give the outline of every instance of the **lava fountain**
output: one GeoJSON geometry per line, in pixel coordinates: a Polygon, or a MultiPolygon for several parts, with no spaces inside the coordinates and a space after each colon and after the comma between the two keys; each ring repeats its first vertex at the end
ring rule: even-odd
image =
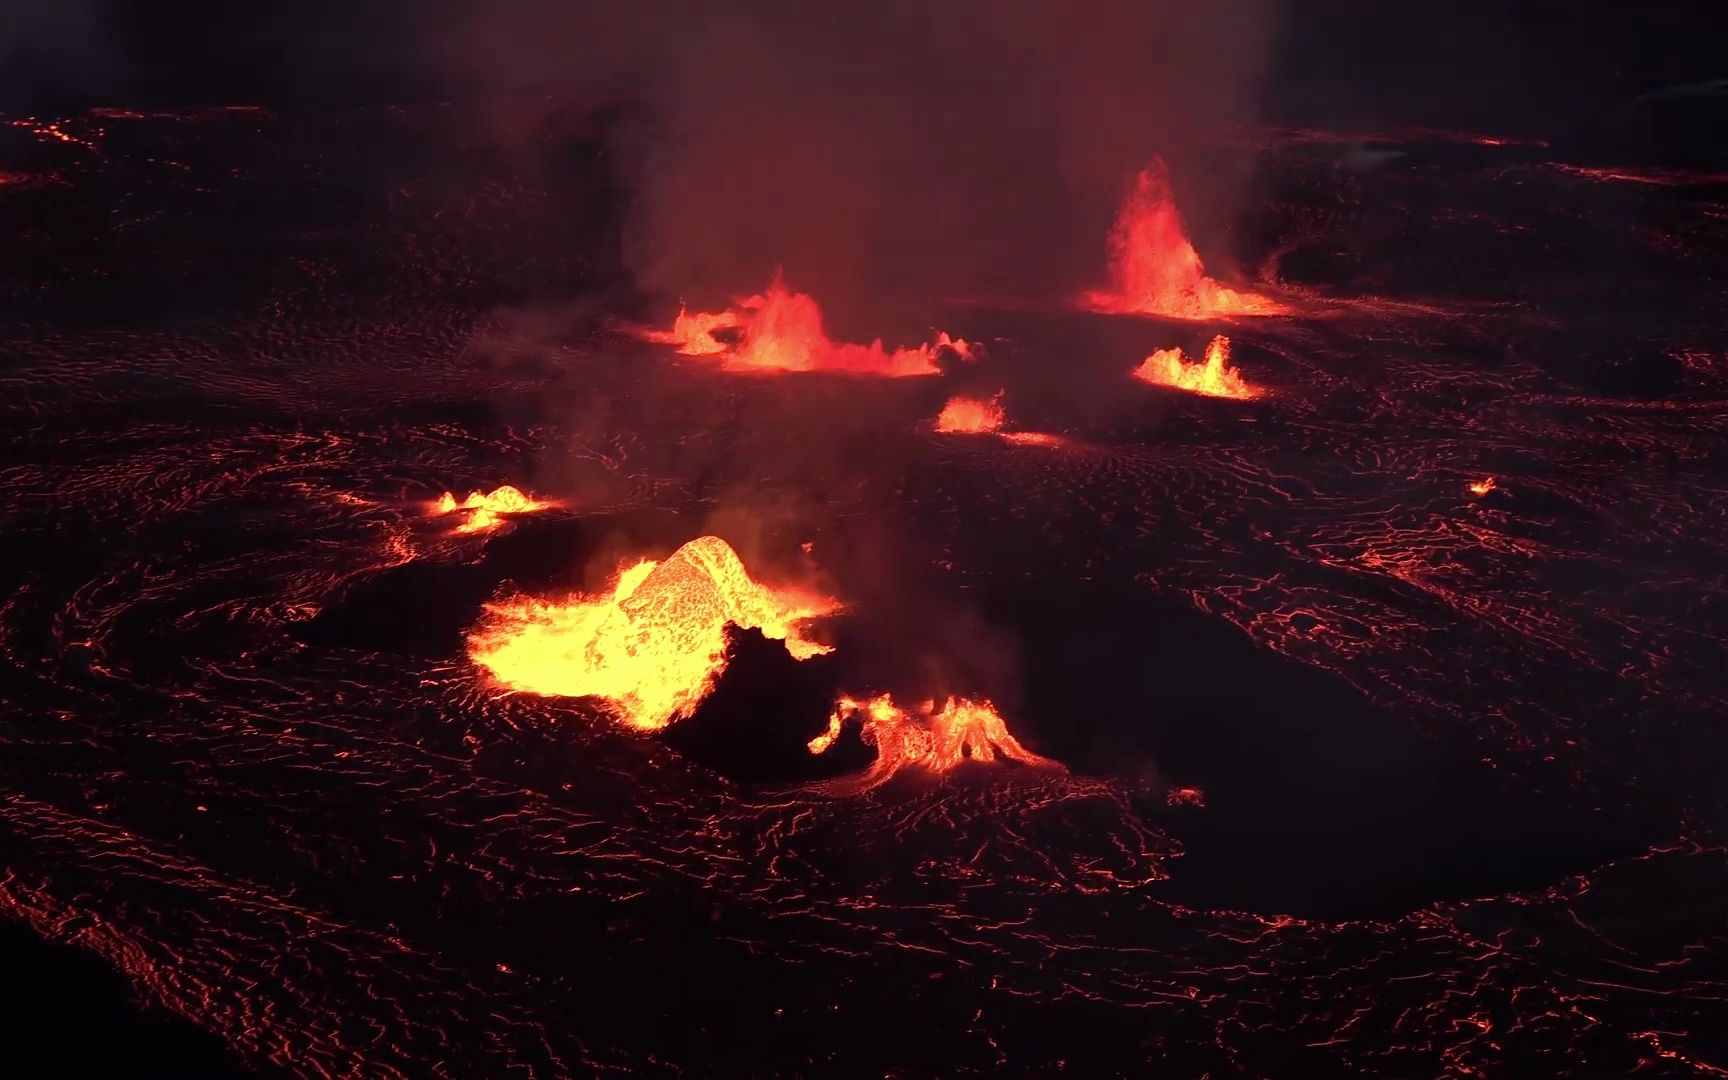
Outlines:
{"type": "Polygon", "coordinates": [[[725,667],[728,623],[783,642],[790,656],[801,661],[831,649],[804,636],[804,621],[839,610],[838,602],[812,594],[767,588],[751,578],[735,551],[719,537],[705,536],[686,543],[664,561],[642,560],[620,571],[607,594],[570,596],[556,601],[517,597],[491,603],[468,638],[469,656],[505,690],[551,696],[598,697],[609,701],[624,724],[642,731],[658,730],[694,711],[725,667]]]}
{"type": "Polygon", "coordinates": [[[1030,752],[1012,735],[995,707],[989,701],[947,697],[940,706],[928,700],[909,710],[896,705],[889,694],[865,700],[842,696],[836,703],[826,730],[807,743],[811,754],[822,754],[837,740],[846,722],[858,718],[864,742],[877,748],[877,758],[865,773],[847,786],[864,791],[884,784],[902,769],[914,768],[933,773],[948,773],[964,761],[991,762],[1000,757],[1027,765],[1062,770],[1060,763],[1030,752]]]}
{"type": "Polygon", "coordinates": [[[1098,312],[1153,315],[1194,320],[1234,316],[1283,314],[1288,308],[1270,298],[1228,287],[1207,276],[1200,257],[1187,236],[1172,196],[1166,167],[1159,158],[1139,173],[1113,225],[1108,244],[1109,288],[1088,291],[1078,299],[1081,307],[1098,312]]]}
{"type": "Polygon", "coordinates": [[[503,485],[489,493],[476,490],[469,493],[465,500],[458,502],[453,492],[446,491],[433,505],[432,513],[440,517],[465,511],[467,518],[455,529],[459,533],[472,533],[492,530],[503,523],[502,515],[522,514],[540,511],[553,505],[550,501],[536,500],[512,485],[503,485]]]}
{"type": "Polygon", "coordinates": [[[936,421],[936,431],[943,433],[974,434],[998,432],[1004,422],[1005,415],[1002,403],[1002,394],[998,394],[990,398],[981,398],[956,396],[946,402],[936,421]]]}
{"type": "Polygon", "coordinates": [[[1259,396],[1261,391],[1249,385],[1237,370],[1229,366],[1230,341],[1227,337],[1220,335],[1213,338],[1206,348],[1203,361],[1195,362],[1186,360],[1180,348],[1161,349],[1150,354],[1132,374],[1141,381],[1205,395],[1246,400],[1259,396]]]}
{"type": "Polygon", "coordinates": [[[641,335],[648,341],[677,345],[680,355],[717,358],[727,370],[744,372],[821,371],[849,374],[897,377],[937,374],[936,358],[944,348],[970,360],[973,348],[965,341],[940,332],[930,344],[888,351],[879,339],[867,345],[835,342],[827,337],[819,304],[810,295],[791,291],[778,271],[765,292],[737,301],[732,309],[712,314],[681,311],[670,330],[648,330],[641,335]]]}

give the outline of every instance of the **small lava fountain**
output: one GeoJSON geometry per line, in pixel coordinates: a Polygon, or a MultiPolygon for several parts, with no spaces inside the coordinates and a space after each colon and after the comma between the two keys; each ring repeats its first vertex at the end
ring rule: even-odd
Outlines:
{"type": "Polygon", "coordinates": [[[990,701],[950,697],[940,703],[925,701],[910,710],[896,705],[889,694],[867,699],[840,697],[831,713],[826,730],[807,743],[811,754],[823,754],[837,740],[846,722],[858,718],[863,741],[877,749],[877,758],[863,775],[847,786],[859,791],[879,787],[903,769],[913,768],[932,773],[948,773],[964,761],[991,762],[1000,757],[1030,766],[1061,770],[1061,764],[1027,750],[1008,730],[1005,721],[990,701]]]}
{"type": "Polygon", "coordinates": [[[937,357],[944,348],[966,359],[973,355],[970,343],[940,332],[930,344],[888,351],[879,339],[867,345],[834,342],[827,336],[820,307],[812,296],[790,290],[778,272],[765,292],[737,301],[733,308],[717,313],[692,313],[681,311],[670,330],[648,330],[641,335],[648,341],[677,345],[680,355],[717,358],[727,370],[746,372],[820,371],[849,374],[896,377],[938,374],[937,357]]]}
{"type": "Polygon", "coordinates": [[[433,505],[432,514],[441,516],[465,512],[467,518],[455,529],[459,533],[468,533],[489,531],[503,524],[503,515],[527,514],[550,508],[554,503],[533,498],[514,486],[503,485],[489,493],[471,491],[465,499],[458,502],[453,492],[446,491],[433,505]]]}
{"type": "Polygon", "coordinates": [[[936,421],[936,431],[944,433],[969,434],[993,433],[999,431],[1006,419],[1002,403],[1002,394],[998,394],[989,398],[956,396],[946,402],[936,421]]]}
{"type": "Polygon", "coordinates": [[[1183,226],[1170,189],[1167,170],[1162,160],[1155,159],[1137,178],[1112,228],[1108,244],[1109,287],[1085,292],[1078,301],[1083,308],[1106,313],[1141,314],[1193,320],[1248,315],[1273,315],[1285,313],[1288,308],[1270,298],[1225,286],[1205,274],[1204,267],[1183,226]]]}
{"type": "Polygon", "coordinates": [[[1161,349],[1150,354],[1133,373],[1135,378],[1148,383],[1170,387],[1204,395],[1247,400],[1259,396],[1261,391],[1249,385],[1237,370],[1229,366],[1230,341],[1221,335],[1213,338],[1207,347],[1202,361],[1187,361],[1180,348],[1161,349]]]}
{"type": "Polygon", "coordinates": [[[484,617],[468,636],[469,656],[504,689],[551,696],[598,697],[609,701],[624,724],[642,731],[655,731],[691,714],[726,667],[726,625],[758,630],[766,637],[782,641],[789,655],[802,661],[831,649],[802,635],[804,621],[839,610],[834,600],[791,590],[772,590],[752,580],[735,551],[719,537],[705,536],[688,542],[663,561],[643,560],[621,571],[607,594],[570,596],[553,601],[518,596],[486,605],[484,617]]]}

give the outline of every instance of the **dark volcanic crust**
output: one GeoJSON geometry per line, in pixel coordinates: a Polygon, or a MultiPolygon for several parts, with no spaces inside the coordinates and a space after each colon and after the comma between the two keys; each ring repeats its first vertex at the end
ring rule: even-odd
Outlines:
{"type": "Polygon", "coordinates": [[[1530,147],[1384,133],[1406,160],[1345,177],[1315,132],[1288,132],[1262,148],[1265,248],[1300,316],[1223,328],[1034,310],[930,312],[930,321],[989,344],[987,368],[929,380],[738,379],[617,339],[602,316],[640,316],[617,286],[612,196],[594,143],[567,138],[524,160],[459,145],[438,108],[285,115],[248,110],[86,117],[0,128],[0,219],[0,308],[15,326],[0,373],[0,908],[97,952],[147,998],[193,1018],[251,1063],[306,1075],[633,1071],[1140,1073],[1149,1061],[1176,1075],[1692,1075],[1725,1067],[1720,779],[1725,681],[1724,210],[1719,186],[1579,171],[1530,147]],[[754,570],[810,552],[850,603],[834,656],[795,670],[745,637],[708,711],[665,739],[622,734],[593,702],[495,696],[462,657],[461,632],[495,588],[574,589],[621,551],[664,550],[703,530],[727,534],[754,570]],[[798,758],[829,692],[899,682],[991,694],[1021,739],[1071,772],[979,768],[847,799],[797,785],[864,760],[798,758]],[[1222,330],[1262,400],[1184,398],[1125,378],[1151,348],[1197,347],[1222,330]],[[485,537],[457,537],[425,511],[436,493],[509,482],[564,503],[485,537]],[[953,388],[1002,387],[1012,429],[1061,434],[1055,444],[935,435],[929,423],[953,388]]]}

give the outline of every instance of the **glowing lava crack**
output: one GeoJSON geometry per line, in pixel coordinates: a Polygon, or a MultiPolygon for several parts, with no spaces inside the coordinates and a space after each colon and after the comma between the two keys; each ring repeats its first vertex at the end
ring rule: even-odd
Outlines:
{"type": "Polygon", "coordinates": [[[1259,396],[1260,391],[1249,385],[1237,370],[1229,366],[1230,343],[1228,338],[1221,335],[1213,338],[1206,348],[1204,360],[1199,362],[1186,361],[1180,348],[1160,349],[1148,356],[1134,372],[1134,377],[1142,381],[1209,396],[1248,399],[1259,396]]]}
{"type": "Polygon", "coordinates": [[[726,664],[726,625],[731,624],[782,641],[791,657],[802,660],[831,650],[803,636],[803,622],[839,609],[835,601],[787,590],[770,590],[751,579],[733,548],[717,537],[703,536],[684,545],[661,563],[646,559],[620,572],[608,595],[574,595],[557,602],[520,597],[487,604],[485,617],[469,635],[469,655],[505,689],[551,696],[598,697],[609,701],[623,722],[642,731],[658,730],[690,714],[708,693],[726,664]]]}
{"type": "Polygon", "coordinates": [[[811,754],[822,754],[835,742],[847,721],[858,717],[864,742],[877,748],[877,758],[866,772],[846,785],[860,791],[880,786],[906,767],[933,773],[949,772],[964,761],[991,762],[999,756],[1027,765],[1062,770],[1061,764],[1027,750],[1008,730],[1005,722],[990,701],[949,697],[938,707],[934,701],[924,701],[913,710],[897,706],[888,694],[865,700],[843,697],[836,702],[826,730],[808,743],[811,754]]]}
{"type": "Polygon", "coordinates": [[[717,313],[679,313],[670,331],[648,330],[642,335],[649,341],[677,345],[680,355],[717,358],[727,370],[762,373],[782,371],[815,371],[895,377],[937,374],[936,357],[946,348],[967,359],[973,354],[969,343],[940,332],[932,343],[888,351],[879,339],[868,345],[834,342],[828,338],[819,305],[811,296],[790,290],[778,273],[765,292],[737,301],[733,308],[717,313]]]}

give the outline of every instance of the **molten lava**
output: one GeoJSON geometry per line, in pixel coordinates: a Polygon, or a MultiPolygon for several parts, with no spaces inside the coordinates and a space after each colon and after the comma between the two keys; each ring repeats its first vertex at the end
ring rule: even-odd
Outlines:
{"type": "Polygon", "coordinates": [[[503,524],[502,515],[531,513],[551,507],[552,503],[532,498],[514,486],[503,485],[489,493],[471,491],[465,500],[458,502],[452,492],[446,492],[433,505],[433,514],[441,516],[465,511],[467,517],[455,530],[460,533],[488,531],[503,524]]]}
{"type": "Polygon", "coordinates": [[[1033,431],[1001,432],[999,437],[1005,441],[1019,445],[1053,448],[1062,448],[1070,445],[1069,441],[1060,435],[1033,431]]]}
{"type": "Polygon", "coordinates": [[[936,431],[946,433],[989,433],[999,431],[1005,418],[1002,402],[1002,394],[990,398],[954,397],[946,403],[936,421],[936,431]]]}
{"type": "Polygon", "coordinates": [[[1468,490],[1476,496],[1484,496],[1496,489],[1496,482],[1494,477],[1490,476],[1467,484],[1468,490]]]}
{"type": "Polygon", "coordinates": [[[819,304],[809,295],[789,290],[778,272],[765,292],[737,301],[733,308],[719,313],[680,313],[669,331],[649,330],[643,335],[647,340],[676,345],[681,355],[718,357],[727,370],[751,372],[818,371],[895,377],[937,374],[936,357],[944,348],[970,360],[973,347],[966,341],[940,332],[932,343],[888,352],[879,339],[867,345],[834,342],[827,337],[819,304]]]}
{"type": "Polygon", "coordinates": [[[802,660],[831,650],[803,636],[803,622],[838,609],[835,601],[789,590],[771,590],[752,580],[733,548],[715,536],[704,536],[685,544],[664,561],[643,560],[621,571],[607,595],[573,595],[557,601],[518,597],[486,605],[483,621],[468,635],[469,656],[506,689],[551,696],[598,697],[608,700],[625,723],[639,730],[656,730],[689,715],[708,693],[726,664],[726,625],[758,630],[765,636],[782,641],[791,657],[802,660]]]}
{"type": "Polygon", "coordinates": [[[1031,752],[1016,740],[993,705],[988,701],[949,697],[938,707],[934,701],[924,701],[914,709],[902,709],[886,694],[865,700],[842,696],[831,713],[827,729],[807,743],[811,754],[823,754],[839,736],[846,721],[859,718],[863,741],[877,749],[877,758],[855,785],[860,791],[880,786],[905,767],[917,768],[932,773],[947,773],[963,761],[992,762],[999,756],[1028,765],[1061,770],[1061,764],[1031,752]]]}
{"type": "Polygon", "coordinates": [[[1207,345],[1203,362],[1191,362],[1186,360],[1180,348],[1160,349],[1149,355],[1133,373],[1135,378],[1149,383],[1171,387],[1210,396],[1250,399],[1259,395],[1260,391],[1248,384],[1237,370],[1229,366],[1230,343],[1227,337],[1218,335],[1207,345]]]}
{"type": "Polygon", "coordinates": [[[1149,167],[1140,172],[1112,228],[1108,250],[1110,285],[1105,289],[1088,291],[1079,299],[1082,306],[1099,312],[1154,315],[1186,319],[1203,319],[1245,315],[1272,315],[1286,312],[1285,306],[1269,298],[1224,286],[1205,274],[1203,264],[1186,233],[1174,203],[1164,163],[1156,158],[1149,167]]]}

